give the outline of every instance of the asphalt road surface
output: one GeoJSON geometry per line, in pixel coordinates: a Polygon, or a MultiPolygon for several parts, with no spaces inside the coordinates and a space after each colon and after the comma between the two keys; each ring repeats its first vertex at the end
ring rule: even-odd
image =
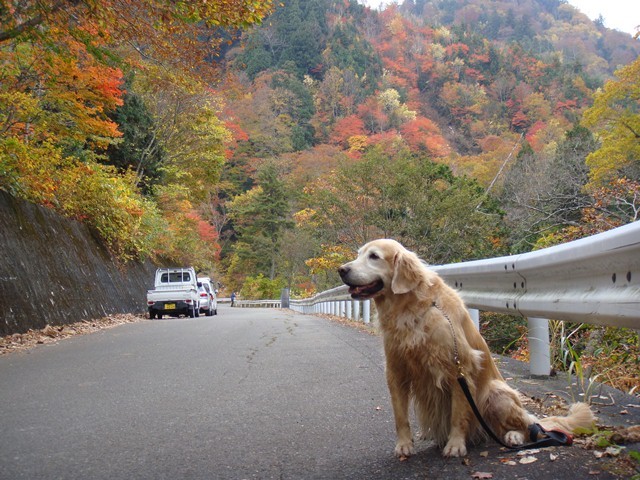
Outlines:
{"type": "Polygon", "coordinates": [[[240,309],[221,306],[217,317],[141,321],[0,357],[0,479],[457,479],[471,479],[476,472],[490,473],[494,479],[619,478],[591,465],[593,455],[576,447],[556,452],[559,458],[552,462],[547,451],[539,454],[536,464],[508,466],[503,457],[517,458],[490,444],[472,448],[467,459],[444,459],[434,446],[417,444],[419,454],[402,463],[392,456],[395,437],[388,393],[385,384],[381,338],[324,318],[275,309],[240,309]]]}

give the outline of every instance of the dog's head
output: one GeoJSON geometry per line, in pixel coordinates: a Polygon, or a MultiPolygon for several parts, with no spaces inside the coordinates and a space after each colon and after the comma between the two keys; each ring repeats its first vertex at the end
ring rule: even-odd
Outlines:
{"type": "Polygon", "coordinates": [[[354,299],[366,299],[387,294],[404,294],[414,290],[423,280],[430,284],[428,277],[428,272],[416,255],[406,249],[398,242],[388,239],[380,239],[368,243],[359,249],[357,259],[341,266],[338,270],[343,282],[350,287],[349,292],[354,299]]]}

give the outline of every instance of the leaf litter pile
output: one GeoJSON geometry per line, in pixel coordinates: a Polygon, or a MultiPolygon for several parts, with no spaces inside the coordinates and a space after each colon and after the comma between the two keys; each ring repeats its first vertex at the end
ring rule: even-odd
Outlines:
{"type": "Polygon", "coordinates": [[[0,337],[0,355],[18,351],[25,351],[38,345],[54,343],[62,339],[78,335],[86,334],[128,323],[140,322],[144,317],[131,314],[114,314],[100,319],[76,322],[71,324],[57,326],[47,325],[42,329],[33,330],[31,329],[24,333],[20,334],[16,334],[0,337]]]}

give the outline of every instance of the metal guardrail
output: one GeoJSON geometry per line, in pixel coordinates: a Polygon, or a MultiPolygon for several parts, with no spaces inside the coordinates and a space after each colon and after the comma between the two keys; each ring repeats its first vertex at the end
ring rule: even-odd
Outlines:
{"type": "Polygon", "coordinates": [[[468,306],[483,310],[579,322],[640,329],[640,222],[635,222],[603,233],[564,244],[529,253],[484,260],[430,267],[458,290],[468,306]]]}
{"type": "Polygon", "coordinates": [[[290,299],[290,309],[307,314],[330,314],[345,317],[354,320],[361,320],[365,323],[370,323],[370,300],[361,301],[353,300],[348,292],[348,287],[344,285],[327,291],[321,292],[312,297],[305,299],[290,299]]]}
{"type": "Polygon", "coordinates": [[[240,308],[281,308],[281,300],[236,300],[234,305],[240,308]]]}
{"type": "MultiPolygon", "coordinates": [[[[640,222],[635,222],[603,233],[564,244],[524,254],[453,264],[428,267],[437,273],[462,296],[476,322],[479,310],[517,314],[527,317],[529,322],[530,372],[534,375],[548,375],[550,371],[550,359],[548,319],[640,329],[640,222]]],[[[318,294],[310,299],[290,301],[290,308],[305,313],[329,313],[353,318],[354,307],[345,285],[318,294]]]]}

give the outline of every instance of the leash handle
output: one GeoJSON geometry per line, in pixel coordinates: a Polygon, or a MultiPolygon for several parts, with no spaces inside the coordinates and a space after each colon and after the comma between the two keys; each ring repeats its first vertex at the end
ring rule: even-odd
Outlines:
{"type": "Polygon", "coordinates": [[[529,426],[529,435],[532,443],[516,446],[509,445],[502,441],[493,431],[485,421],[480,412],[472,396],[467,382],[465,376],[459,376],[458,381],[476,417],[487,434],[500,445],[506,448],[514,451],[553,446],[569,446],[573,444],[573,439],[571,435],[558,430],[546,430],[538,424],[533,424],[529,426]],[[538,440],[539,434],[543,434],[547,436],[538,440]]]}

